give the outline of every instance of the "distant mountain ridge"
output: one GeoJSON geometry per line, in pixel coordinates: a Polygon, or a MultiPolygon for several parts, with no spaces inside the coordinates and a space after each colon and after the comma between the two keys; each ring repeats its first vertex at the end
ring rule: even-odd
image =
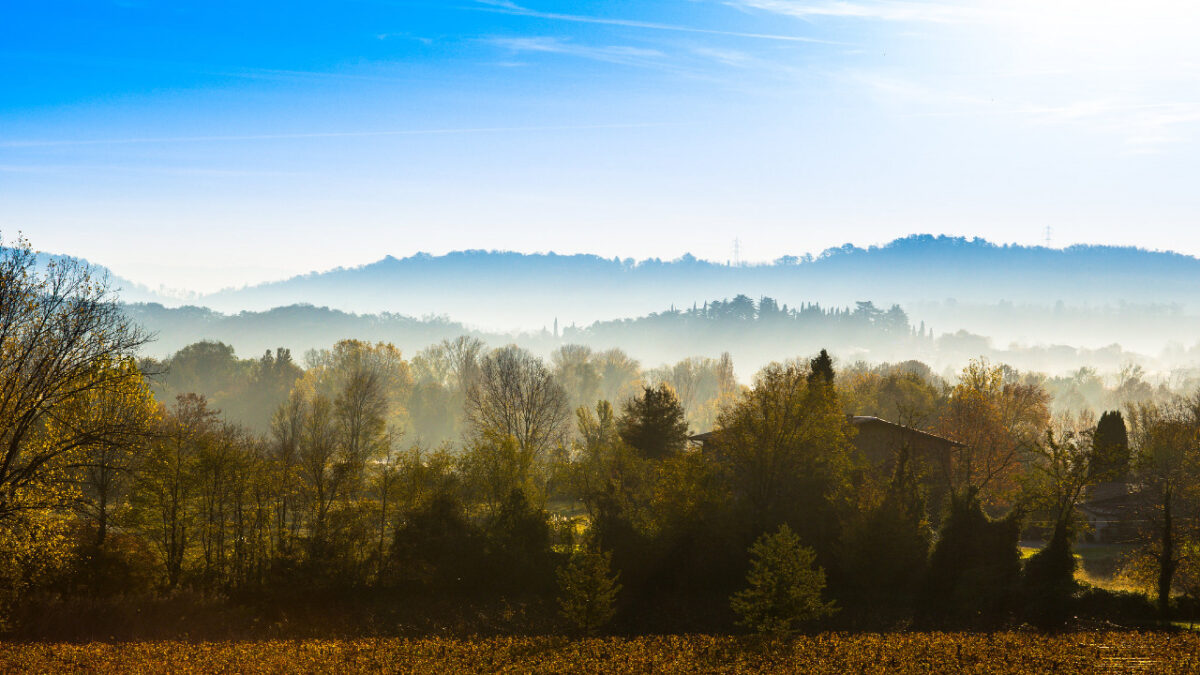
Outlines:
{"type": "Polygon", "coordinates": [[[107,280],[109,287],[123,303],[154,303],[179,304],[185,300],[174,295],[152,289],[144,285],[120,276],[105,266],[93,263],[86,259],[64,254],[54,254],[39,252],[36,256],[36,265],[42,271],[53,261],[74,261],[87,266],[95,277],[101,277],[107,280]]]}
{"type": "MultiPolygon", "coordinates": [[[[896,303],[942,330],[964,328],[990,335],[1000,341],[1044,342],[1062,340],[1094,346],[1115,341],[1157,350],[1166,339],[1191,344],[1192,338],[1175,329],[1171,316],[1200,315],[1200,259],[1182,254],[1112,246],[1074,246],[1064,249],[993,244],[983,240],[915,234],[880,246],[831,248],[817,256],[781,256],[772,263],[734,266],[701,260],[687,254],[672,261],[606,258],[584,254],[566,255],[467,250],[437,256],[421,253],[401,259],[390,256],[364,266],[311,273],[282,280],[202,295],[153,290],[96,265],[97,272],[107,275],[123,302],[203,306],[225,314],[260,312],[295,305],[312,305],[358,314],[453,318],[466,329],[502,333],[550,329],[556,322],[564,328],[646,315],[672,307],[686,309],[713,298],[768,296],[796,307],[806,303],[851,307],[859,300],[871,300],[883,308],[896,303]],[[1117,330],[1097,332],[1075,322],[1073,333],[1050,329],[1058,305],[1110,315],[1104,324],[1117,330]],[[1155,326],[1119,318],[1129,315],[1127,304],[1156,315],[1155,326]],[[1021,320],[1000,316],[1013,307],[1020,308],[1021,320]],[[1156,347],[1138,337],[1152,338],[1156,347]]],[[[42,254],[42,264],[60,256],[42,254]]]]}
{"type": "Polygon", "coordinates": [[[1189,311],[1200,310],[1200,259],[1191,256],[1126,247],[1080,245],[1062,249],[993,244],[985,240],[915,234],[881,246],[832,248],[815,257],[780,256],[774,263],[732,266],[684,256],[672,261],[605,258],[594,255],[525,254],[500,251],[465,250],[437,256],[422,253],[400,259],[389,256],[361,267],[343,268],[199,296],[193,302],[224,312],[257,311],[304,302],[359,313],[396,312],[412,316],[447,315],[471,325],[505,330],[541,328],[557,319],[564,325],[638,315],[740,293],[771,296],[793,304],[811,301],[843,305],[867,298],[881,304],[954,300],[971,303],[1013,302],[1051,304],[1060,301],[1070,305],[1177,304],[1189,311]]]}

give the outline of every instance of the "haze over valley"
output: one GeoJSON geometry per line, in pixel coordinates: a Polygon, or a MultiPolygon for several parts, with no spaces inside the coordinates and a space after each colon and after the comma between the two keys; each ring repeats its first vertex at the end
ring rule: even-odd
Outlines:
{"type": "Polygon", "coordinates": [[[439,340],[469,333],[496,345],[513,341],[546,357],[561,344],[580,343],[599,349],[620,347],[649,365],[731,351],[743,379],[768,362],[831,346],[843,360],[877,362],[922,358],[940,372],[957,370],[965,359],[983,355],[1025,369],[1060,374],[1091,366],[1112,374],[1133,363],[1164,381],[1196,366],[1200,320],[1200,259],[1180,254],[1119,247],[1077,246],[1066,249],[996,245],[982,240],[914,235],[876,248],[840,247],[814,257],[781,257],[769,264],[716,263],[685,256],[672,260],[604,259],[596,256],[467,251],[440,256],[385,257],[377,263],[211,293],[173,297],[113,276],[131,315],[157,335],[146,353],[162,357],[203,338],[226,342],[246,356],[279,346],[280,336],[298,353],[326,347],[345,335],[391,342],[410,353],[439,340]],[[894,306],[902,313],[887,317],[894,306]]]}

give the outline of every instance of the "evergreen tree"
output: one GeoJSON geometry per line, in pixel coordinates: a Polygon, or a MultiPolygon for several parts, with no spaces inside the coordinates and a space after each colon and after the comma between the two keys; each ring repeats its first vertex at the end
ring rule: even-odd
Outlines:
{"type": "Polygon", "coordinates": [[[836,611],[835,603],[822,601],[821,594],[825,586],[825,573],[819,566],[814,568],[815,556],[813,550],[802,545],[801,539],[784,524],[773,534],[763,534],[751,548],[751,568],[747,576],[748,587],[732,596],[730,606],[739,616],[739,624],[759,633],[785,634],[794,631],[798,624],[831,615],[836,611]]]}
{"type": "Polygon", "coordinates": [[[651,459],[659,459],[683,450],[687,440],[688,428],[683,408],[673,389],[665,383],[655,387],[644,387],[642,395],[626,403],[619,424],[619,435],[624,442],[636,450],[644,457],[651,459]]]}
{"type": "Polygon", "coordinates": [[[611,620],[615,613],[615,599],[621,588],[616,575],[611,573],[610,556],[607,552],[575,552],[567,564],[558,571],[560,615],[575,629],[584,634],[594,634],[611,620]]]}
{"type": "Polygon", "coordinates": [[[832,359],[826,349],[821,349],[817,357],[810,360],[810,372],[808,376],[809,385],[821,382],[832,385],[835,376],[832,359]]]}
{"type": "Polygon", "coordinates": [[[1103,480],[1121,480],[1129,471],[1130,452],[1128,434],[1124,419],[1120,411],[1105,411],[1098,420],[1093,439],[1095,457],[1093,461],[1093,474],[1103,480]]]}

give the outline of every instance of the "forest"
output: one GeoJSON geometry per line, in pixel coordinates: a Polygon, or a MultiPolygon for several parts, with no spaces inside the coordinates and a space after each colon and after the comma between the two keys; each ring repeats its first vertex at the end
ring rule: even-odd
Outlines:
{"type": "MultiPolygon", "coordinates": [[[[309,635],[744,632],[782,635],[816,627],[855,630],[996,628],[1029,624],[1049,631],[1090,621],[1129,626],[1195,617],[1200,609],[1200,395],[1191,382],[1152,386],[1134,366],[1107,380],[1088,368],[1057,378],[971,357],[949,378],[917,360],[872,364],[838,357],[838,344],[766,365],[743,384],[728,353],[647,368],[620,349],[562,344],[547,361],[516,345],[490,345],[470,334],[443,340],[408,355],[390,343],[345,339],[297,358],[285,345],[245,359],[224,342],[196,342],[161,360],[142,355],[151,338],[86,264],[64,260],[40,268],[28,244],[20,241],[0,253],[0,628],[10,636],[55,638],[309,635]],[[1083,508],[1101,486],[1114,485],[1128,495],[1116,588],[1082,579],[1075,552],[1096,533],[1083,508]],[[876,417],[940,441],[936,452],[898,441],[880,459],[856,446],[856,417],[876,417]]],[[[815,308],[772,308],[780,320],[799,321],[810,311],[829,321],[867,321],[906,339],[923,337],[899,311],[861,307],[844,315],[815,308]]],[[[745,311],[762,318],[765,303],[738,300],[680,312],[682,321],[745,311]]]]}

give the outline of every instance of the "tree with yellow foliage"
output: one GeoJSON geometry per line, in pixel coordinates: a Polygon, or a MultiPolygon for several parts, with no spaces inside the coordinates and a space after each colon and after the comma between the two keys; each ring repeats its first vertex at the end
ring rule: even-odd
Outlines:
{"type": "Polygon", "coordinates": [[[1039,384],[1023,381],[1013,372],[982,359],[971,361],[961,374],[959,383],[953,388],[937,428],[942,434],[962,444],[937,461],[948,489],[965,495],[968,491],[989,492],[994,499],[1015,488],[1015,474],[1024,459],[1037,447],[1050,423],[1049,396],[1039,384]]]}
{"type": "Polygon", "coordinates": [[[87,264],[67,259],[52,259],[43,263],[23,238],[6,247],[0,239],[0,610],[43,574],[63,562],[69,549],[64,519],[54,517],[54,510],[71,504],[81,492],[77,477],[97,447],[126,447],[146,430],[145,382],[133,362],[133,353],[149,338],[125,317],[103,278],[96,278],[87,264]]]}
{"type": "Polygon", "coordinates": [[[137,372],[137,364],[131,359],[127,358],[115,364],[103,367],[123,371],[130,376],[114,378],[114,386],[87,392],[72,402],[70,408],[55,416],[51,428],[53,434],[62,435],[57,428],[60,419],[72,420],[77,426],[82,419],[92,428],[107,426],[109,433],[95,435],[73,452],[69,461],[75,492],[72,496],[72,509],[95,529],[97,547],[104,544],[112,522],[128,505],[128,497],[138,462],[144,455],[150,441],[151,429],[159,421],[160,413],[145,378],[131,376],[137,372]]]}

